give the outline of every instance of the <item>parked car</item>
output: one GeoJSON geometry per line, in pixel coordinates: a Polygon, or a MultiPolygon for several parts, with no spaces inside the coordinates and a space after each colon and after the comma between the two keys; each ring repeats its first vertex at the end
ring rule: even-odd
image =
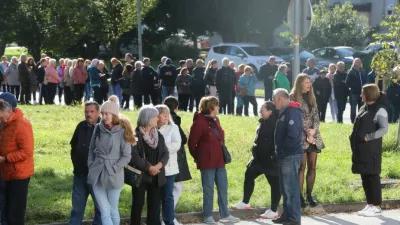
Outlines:
{"type": "MultiPolygon", "coordinates": [[[[257,74],[261,66],[262,65],[267,62],[268,58],[273,54],[261,48],[259,45],[250,43],[224,43],[211,47],[208,53],[206,58],[206,62],[211,61],[209,60],[216,59],[221,64],[222,59],[226,57],[237,65],[244,63],[252,67],[255,74],[257,74]]],[[[281,57],[276,57],[276,63],[279,64],[284,61],[281,57]]]]}
{"type": "Polygon", "coordinates": [[[332,61],[333,63],[337,63],[339,61],[343,61],[345,64],[346,68],[350,68],[354,60],[354,55],[357,51],[357,50],[351,47],[345,46],[338,46],[336,47],[325,47],[314,50],[312,52],[315,56],[321,58],[325,60],[332,61]]]}
{"type": "MultiPolygon", "coordinates": [[[[371,43],[363,50],[376,53],[380,51],[385,49],[384,46],[384,44],[379,42],[373,42],[371,43]]],[[[395,48],[395,44],[393,42],[389,42],[388,44],[388,46],[389,44],[388,49],[393,49],[395,48]]]]}
{"type": "MultiPolygon", "coordinates": [[[[318,58],[308,50],[301,48],[300,49],[300,54],[299,52],[300,60],[300,71],[304,70],[307,66],[307,60],[310,58],[314,59],[315,62],[315,66],[320,69],[327,68],[329,67],[330,61],[319,58],[318,58]]],[[[294,56],[293,52],[293,48],[271,48],[267,50],[269,50],[274,54],[279,56],[281,58],[286,62],[290,62],[293,66],[293,60],[294,56]]]]}

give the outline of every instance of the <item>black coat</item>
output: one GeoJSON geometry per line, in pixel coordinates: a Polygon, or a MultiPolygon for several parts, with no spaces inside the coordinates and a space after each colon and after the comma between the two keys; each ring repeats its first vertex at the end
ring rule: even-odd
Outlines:
{"type": "Polygon", "coordinates": [[[259,125],[256,132],[256,136],[252,148],[252,153],[253,157],[251,161],[249,162],[248,166],[257,167],[258,170],[268,175],[274,176],[278,176],[278,163],[276,155],[275,148],[274,134],[276,125],[278,118],[278,114],[272,114],[268,120],[259,119],[259,125]]]}
{"type": "Polygon", "coordinates": [[[331,95],[331,85],[329,79],[325,77],[324,78],[318,77],[318,79],[317,77],[313,83],[313,86],[314,94],[316,98],[317,102],[329,102],[329,99],[331,95]]]}
{"type": "MultiPolygon", "coordinates": [[[[132,153],[131,151],[132,156],[129,165],[143,171],[143,176],[150,176],[148,172],[151,165],[151,163],[144,158],[144,154],[145,148],[150,148],[140,135],[140,131],[136,128],[136,132],[138,140],[136,144],[132,146],[132,153]]],[[[169,155],[168,150],[164,138],[161,133],[158,132],[158,138],[159,136],[158,144],[157,148],[154,150],[158,150],[158,161],[161,162],[164,166],[168,163],[169,155]]],[[[164,167],[159,171],[161,172],[157,175],[157,186],[159,187],[163,186],[166,182],[165,171],[164,167]]],[[[146,180],[145,178],[142,179],[146,180]]]]}
{"type": "Polygon", "coordinates": [[[113,66],[111,78],[111,83],[112,85],[116,85],[122,78],[123,68],[121,64],[117,64],[114,68],[113,66]]]}
{"type": "Polygon", "coordinates": [[[380,108],[387,108],[388,101],[386,96],[382,93],[381,96],[374,104],[370,105],[365,105],[361,107],[357,116],[354,124],[352,133],[350,136],[350,140],[352,152],[352,172],[355,174],[367,174],[372,175],[381,173],[382,153],[382,138],[380,138],[366,142],[365,141],[366,135],[376,131],[380,128],[374,123],[373,119],[380,108]]]}
{"type": "Polygon", "coordinates": [[[157,72],[151,67],[144,66],[142,67],[143,91],[146,93],[152,93],[156,88],[158,89],[159,80],[157,72]]]}
{"type": "Polygon", "coordinates": [[[264,86],[272,88],[272,83],[275,75],[278,70],[278,66],[276,65],[272,65],[268,63],[264,63],[260,68],[260,70],[258,76],[259,79],[263,79],[264,81],[264,86]],[[270,78],[271,77],[273,78],[270,78]]]}
{"type": "Polygon", "coordinates": [[[178,173],[175,178],[175,182],[187,181],[192,179],[190,171],[188,166],[186,154],[185,149],[185,147],[184,147],[187,142],[187,137],[181,127],[181,117],[180,117],[173,111],[171,111],[171,115],[174,122],[178,127],[179,129],[182,141],[180,150],[177,152],[178,158],[179,175],[178,173]]]}
{"type": "Polygon", "coordinates": [[[234,70],[229,67],[223,67],[219,69],[218,68],[215,80],[217,91],[221,97],[222,96],[232,95],[236,82],[236,75],[234,70]]]}
{"type": "Polygon", "coordinates": [[[206,85],[216,86],[215,85],[215,79],[217,71],[218,70],[214,69],[210,68],[211,69],[208,69],[206,74],[204,76],[204,81],[206,85]]]}
{"type": "Polygon", "coordinates": [[[29,72],[27,64],[23,62],[22,62],[18,64],[18,72],[19,80],[22,85],[29,85],[31,81],[30,76],[30,72],[29,72]]]}
{"type": "Polygon", "coordinates": [[[361,95],[361,90],[363,85],[366,84],[367,77],[364,70],[362,69],[357,70],[353,66],[349,71],[347,76],[346,81],[347,86],[351,89],[351,94],[356,95],[361,95]]]}
{"type": "Polygon", "coordinates": [[[168,67],[169,66],[165,65],[160,68],[159,78],[162,80],[162,86],[169,87],[175,87],[175,82],[177,77],[177,73],[176,68],[172,65],[168,67]],[[171,75],[167,75],[166,73],[171,73],[171,75]]]}
{"type": "Polygon", "coordinates": [[[204,67],[202,68],[195,68],[192,75],[193,79],[192,87],[194,92],[196,93],[200,93],[200,94],[204,95],[205,89],[206,84],[205,83],[204,78],[205,74],[205,69],[204,67]]]}
{"type": "Polygon", "coordinates": [[[391,105],[395,108],[400,108],[400,84],[396,83],[394,83],[388,87],[387,91],[387,95],[391,105]]]}
{"type": "Polygon", "coordinates": [[[334,75],[333,74],[333,79],[334,91],[335,99],[339,100],[346,99],[349,95],[349,88],[346,83],[347,74],[346,72],[342,72],[336,71],[334,75]]]}
{"type": "MultiPolygon", "coordinates": [[[[77,126],[70,142],[71,148],[71,153],[70,151],[71,158],[73,165],[73,174],[78,175],[88,176],[88,167],[87,163],[90,143],[95,126],[96,125],[90,125],[85,121],[81,121],[77,126]]],[[[98,124],[100,121],[100,117],[97,122],[98,124]]]]}
{"type": "Polygon", "coordinates": [[[107,88],[109,87],[108,80],[111,76],[106,68],[104,68],[103,72],[99,72],[105,74],[103,77],[102,75],[100,79],[101,81],[101,88],[107,88]]]}
{"type": "Polygon", "coordinates": [[[41,64],[38,68],[37,77],[37,81],[38,83],[42,83],[44,82],[45,74],[45,67],[42,67],[41,64]]]}
{"type": "Polygon", "coordinates": [[[143,93],[143,84],[142,71],[140,70],[135,70],[133,73],[131,81],[132,95],[142,95],[143,93]]]}

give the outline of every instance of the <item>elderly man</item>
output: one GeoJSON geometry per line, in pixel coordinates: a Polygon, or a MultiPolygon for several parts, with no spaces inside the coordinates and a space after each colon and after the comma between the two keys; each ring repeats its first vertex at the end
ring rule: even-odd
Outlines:
{"type": "Polygon", "coordinates": [[[135,65],[135,63],[133,55],[131,53],[127,53],[126,52],[125,57],[126,64],[129,64],[133,66],[135,65]]]}
{"type": "Polygon", "coordinates": [[[30,179],[34,172],[34,139],[32,127],[29,121],[25,119],[23,113],[20,109],[16,108],[17,104],[17,99],[10,93],[2,93],[0,96],[0,120],[2,125],[0,135],[0,166],[2,178],[4,182],[5,206],[4,216],[5,215],[6,224],[15,225],[23,225],[25,222],[25,216],[28,193],[28,188],[30,179]]]}
{"type": "Polygon", "coordinates": [[[222,61],[223,65],[223,67],[217,70],[215,81],[220,103],[220,113],[229,114],[234,114],[233,107],[234,106],[230,103],[233,101],[232,91],[233,93],[236,82],[236,78],[235,71],[229,67],[229,62],[230,62],[228,58],[224,58],[222,61]]]}
{"type": "Polygon", "coordinates": [[[31,104],[29,103],[31,95],[30,87],[31,85],[30,72],[27,65],[27,59],[26,55],[22,54],[20,57],[20,62],[18,65],[18,76],[21,86],[20,104],[31,104]]]}
{"type": "Polygon", "coordinates": [[[319,71],[316,67],[315,69],[315,62],[313,58],[309,58],[307,61],[307,69],[306,67],[303,71],[303,73],[307,74],[310,78],[312,82],[317,78],[318,78],[319,71]]]}
{"type": "Polygon", "coordinates": [[[279,88],[273,91],[273,101],[277,110],[279,110],[279,116],[275,131],[275,147],[278,160],[278,166],[280,181],[280,188],[283,198],[283,213],[280,218],[273,220],[274,223],[278,223],[286,225],[301,225],[301,216],[300,193],[298,172],[299,170],[303,155],[302,140],[302,115],[300,103],[290,102],[288,92],[284,89],[279,88]]]}
{"type": "Polygon", "coordinates": [[[270,56],[268,61],[269,62],[264,64],[260,67],[259,76],[261,80],[261,77],[264,81],[264,84],[265,100],[266,101],[272,100],[272,96],[273,80],[275,75],[278,70],[278,66],[276,65],[275,64],[275,60],[276,60],[274,56],[270,56]]]}
{"type": "Polygon", "coordinates": [[[177,72],[175,67],[172,63],[172,59],[167,59],[164,66],[162,66],[160,70],[159,77],[161,79],[162,85],[162,100],[163,100],[168,96],[172,96],[174,95],[175,83],[177,76],[177,72]]]}
{"type": "Polygon", "coordinates": [[[341,61],[340,60],[337,64],[337,69],[333,76],[333,83],[335,99],[337,100],[338,112],[337,119],[338,123],[343,123],[343,113],[345,109],[347,103],[347,99],[349,95],[349,88],[346,83],[347,74],[345,71],[345,63],[341,61]]]}
{"type": "Polygon", "coordinates": [[[366,80],[367,80],[365,72],[362,68],[362,64],[361,59],[357,58],[353,61],[353,64],[347,75],[346,79],[346,83],[348,87],[349,87],[351,91],[350,95],[351,115],[351,121],[353,124],[356,117],[356,115],[357,111],[359,110],[362,105],[361,92],[362,87],[366,84],[366,80]],[[358,105],[358,109],[356,110],[356,109],[358,105]]]}
{"type": "Polygon", "coordinates": [[[101,219],[100,212],[96,206],[97,204],[92,188],[87,182],[88,168],[87,162],[90,143],[95,125],[100,122],[99,111],[99,104],[93,101],[89,101],[85,103],[85,120],[79,123],[76,128],[70,143],[71,147],[71,158],[74,170],[72,197],[72,208],[69,225],[81,225],[83,218],[88,197],[90,193],[95,204],[95,216],[92,224],[101,224],[101,219]]]}

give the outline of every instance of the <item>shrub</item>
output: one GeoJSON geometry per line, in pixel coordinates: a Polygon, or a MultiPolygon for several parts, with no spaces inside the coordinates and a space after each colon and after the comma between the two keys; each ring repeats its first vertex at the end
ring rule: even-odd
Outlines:
{"type": "MultiPolygon", "coordinates": [[[[163,43],[158,46],[156,46],[153,52],[152,58],[156,59],[160,59],[163,56],[167,56],[172,59],[176,60],[192,58],[194,60],[196,60],[199,56],[200,51],[197,49],[193,47],[188,45],[184,45],[183,41],[178,39],[169,39],[163,43]]],[[[177,65],[177,61],[173,64],[177,65]]]]}

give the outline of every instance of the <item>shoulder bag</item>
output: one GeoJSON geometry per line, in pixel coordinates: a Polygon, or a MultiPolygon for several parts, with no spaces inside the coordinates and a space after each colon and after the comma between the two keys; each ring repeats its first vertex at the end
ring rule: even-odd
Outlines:
{"type": "MultiPolygon", "coordinates": [[[[243,97],[247,95],[248,89],[247,88],[244,88],[240,89],[240,90],[238,94],[239,96],[243,97]]],[[[248,85],[250,83],[251,79],[249,76],[249,80],[247,84],[248,85]]]]}
{"type": "Polygon", "coordinates": [[[225,164],[227,164],[231,163],[232,159],[230,154],[227,148],[223,142],[222,141],[219,135],[219,133],[215,127],[210,124],[209,123],[210,127],[216,135],[221,145],[222,149],[223,156],[225,164]]]}
{"type": "MultiPolygon", "coordinates": [[[[142,182],[143,176],[143,172],[133,167],[128,164],[124,168],[124,183],[128,185],[136,188],[140,186],[142,182]]],[[[144,152],[144,159],[146,158],[144,152]]],[[[136,146],[132,146],[133,148],[136,146]]]]}

